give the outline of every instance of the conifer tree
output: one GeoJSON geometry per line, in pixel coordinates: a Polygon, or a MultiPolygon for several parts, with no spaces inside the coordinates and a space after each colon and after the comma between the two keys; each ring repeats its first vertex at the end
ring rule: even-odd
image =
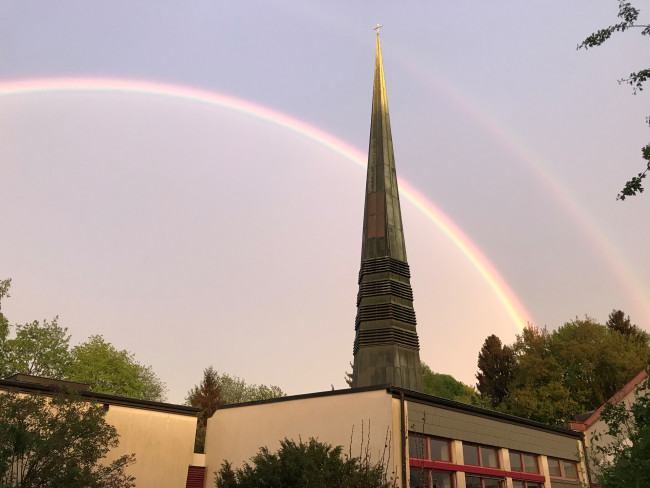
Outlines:
{"type": "Polygon", "coordinates": [[[477,388],[481,395],[489,399],[492,406],[495,407],[501,403],[508,393],[508,389],[513,377],[514,354],[512,349],[508,346],[503,346],[501,340],[493,334],[487,337],[478,356],[478,366],[479,372],[475,375],[478,381],[477,388]]]}

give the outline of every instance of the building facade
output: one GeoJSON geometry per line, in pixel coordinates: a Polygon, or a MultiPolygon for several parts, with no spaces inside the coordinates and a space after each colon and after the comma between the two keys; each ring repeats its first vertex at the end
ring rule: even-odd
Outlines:
{"type": "Polygon", "coordinates": [[[397,487],[492,488],[577,488],[590,484],[583,461],[583,434],[567,429],[554,427],[477,407],[391,386],[379,386],[331,391],[221,407],[208,420],[206,435],[207,486],[213,486],[214,474],[225,460],[239,468],[265,446],[272,451],[277,451],[283,438],[306,441],[311,438],[343,447],[343,451],[357,457],[368,454],[374,462],[382,462],[397,487]]]}
{"type": "Polygon", "coordinates": [[[105,421],[116,429],[119,435],[119,445],[109,451],[105,459],[108,463],[126,454],[135,454],[136,461],[126,469],[127,474],[135,477],[137,488],[185,488],[189,477],[200,475],[200,487],[204,486],[204,478],[203,455],[194,455],[194,443],[199,409],[193,407],[141,400],[93,392],[83,384],[19,374],[0,381],[0,394],[4,391],[11,391],[21,394],[53,396],[72,390],[81,400],[101,404],[106,411],[105,421]]]}

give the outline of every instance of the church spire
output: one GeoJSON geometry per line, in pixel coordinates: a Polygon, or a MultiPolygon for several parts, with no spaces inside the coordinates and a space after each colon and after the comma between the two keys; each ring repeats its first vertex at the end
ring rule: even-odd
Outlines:
{"type": "Polygon", "coordinates": [[[355,330],[353,380],[353,387],[388,384],[415,390],[422,390],[422,381],[415,313],[404,239],[390,123],[379,34],[377,32],[377,42],[364,215],[361,261],[355,330]]]}

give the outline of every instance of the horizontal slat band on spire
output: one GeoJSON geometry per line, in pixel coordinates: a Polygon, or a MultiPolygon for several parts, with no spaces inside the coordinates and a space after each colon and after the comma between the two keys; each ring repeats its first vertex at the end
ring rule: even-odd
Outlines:
{"type": "Polygon", "coordinates": [[[395,273],[406,278],[410,278],[410,269],[408,263],[389,257],[383,257],[379,258],[366,260],[362,262],[359,274],[359,284],[364,275],[387,272],[395,273]]]}
{"type": "Polygon", "coordinates": [[[411,308],[394,303],[386,303],[365,305],[358,307],[358,311],[355,323],[357,329],[361,322],[384,320],[393,320],[416,326],[416,320],[415,311],[411,308]]]}
{"type": "Polygon", "coordinates": [[[389,279],[382,279],[384,280],[368,281],[362,281],[357,297],[357,306],[359,306],[362,298],[387,295],[391,295],[402,299],[412,301],[413,299],[413,293],[410,285],[397,281],[389,279]]]}
{"type": "Polygon", "coordinates": [[[359,330],[356,335],[352,354],[356,355],[360,347],[367,347],[387,345],[401,346],[410,349],[419,350],[419,342],[417,334],[403,329],[388,328],[386,329],[381,329],[359,330]]]}

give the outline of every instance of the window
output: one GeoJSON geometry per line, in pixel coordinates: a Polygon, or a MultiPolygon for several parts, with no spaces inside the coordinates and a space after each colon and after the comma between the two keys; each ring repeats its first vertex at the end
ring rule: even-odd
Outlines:
{"type": "Polygon", "coordinates": [[[466,488],[503,488],[502,480],[497,478],[487,477],[472,475],[466,475],[466,488]]]}
{"type": "Polygon", "coordinates": [[[464,464],[465,464],[495,468],[499,468],[498,452],[496,448],[467,444],[463,443],[464,464]]]}
{"type": "Polygon", "coordinates": [[[522,472],[538,474],[539,472],[539,467],[536,455],[514,451],[510,451],[509,455],[511,467],[511,471],[515,471],[522,472]]]}
{"type": "Polygon", "coordinates": [[[480,465],[479,458],[478,447],[473,445],[468,445],[463,443],[463,453],[464,463],[474,465],[480,465]]]}
{"type": "Polygon", "coordinates": [[[509,454],[511,470],[514,471],[523,471],[523,466],[521,457],[521,453],[510,451],[509,454]]]}
{"type": "Polygon", "coordinates": [[[450,445],[449,441],[440,439],[430,438],[430,445],[431,459],[435,460],[446,461],[451,461],[450,450],[450,445]]]}
{"type": "Polygon", "coordinates": [[[562,476],[560,465],[560,460],[553,458],[548,458],[549,472],[551,476],[560,477],[562,476]]]}
{"type": "Polygon", "coordinates": [[[420,436],[413,434],[409,434],[408,440],[409,442],[409,458],[451,462],[451,454],[450,441],[443,439],[420,436]]]}
{"type": "Polygon", "coordinates": [[[409,457],[412,458],[424,459],[428,459],[427,446],[427,438],[410,435],[408,436],[409,448],[409,457]]]}
{"type": "Polygon", "coordinates": [[[419,468],[411,468],[410,475],[410,488],[454,488],[453,482],[452,473],[419,468]]]}
{"type": "Polygon", "coordinates": [[[539,473],[539,466],[537,460],[537,456],[530,454],[522,454],[524,469],[525,472],[530,473],[539,473]]]}
{"type": "Polygon", "coordinates": [[[578,472],[577,463],[573,461],[565,460],[554,458],[548,457],[549,472],[552,477],[561,477],[571,479],[578,479],[578,472]]]}
{"type": "Polygon", "coordinates": [[[453,488],[452,474],[448,472],[431,472],[432,484],[432,488],[453,488]]]}
{"type": "Polygon", "coordinates": [[[563,461],[563,468],[564,476],[568,478],[576,479],[578,478],[577,463],[570,461],[565,461],[567,460],[563,461]]]}
{"type": "Polygon", "coordinates": [[[416,468],[411,468],[410,473],[410,488],[429,488],[429,470],[420,469],[416,468]]]}
{"type": "Polygon", "coordinates": [[[499,466],[497,451],[496,449],[487,447],[481,447],[480,450],[481,464],[482,466],[498,468],[499,466]]]}
{"type": "Polygon", "coordinates": [[[541,484],[537,482],[524,481],[520,480],[513,480],[513,488],[542,488],[541,484]]]}

